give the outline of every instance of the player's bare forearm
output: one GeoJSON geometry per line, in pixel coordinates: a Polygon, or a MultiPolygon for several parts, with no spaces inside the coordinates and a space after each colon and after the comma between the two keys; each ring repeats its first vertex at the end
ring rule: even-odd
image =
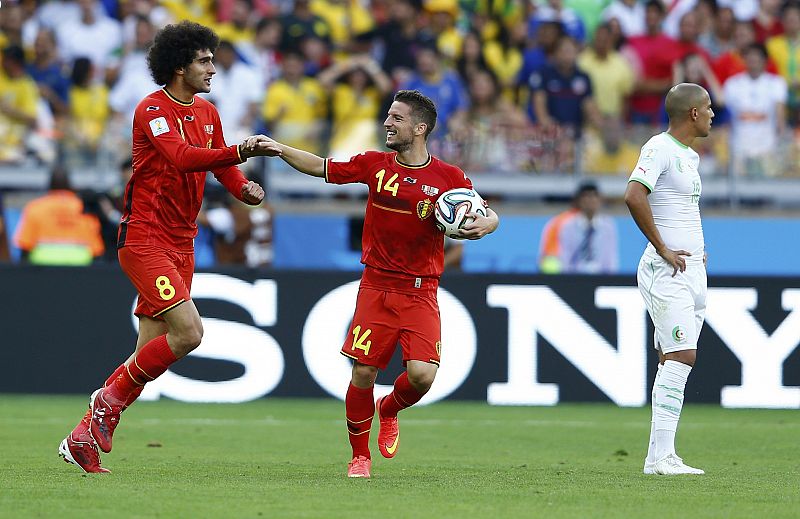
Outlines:
{"type": "Polygon", "coordinates": [[[281,151],[280,156],[284,161],[295,169],[310,176],[321,177],[325,177],[325,159],[322,158],[312,153],[285,145],[279,144],[281,151]]]}
{"type": "Polygon", "coordinates": [[[324,177],[325,173],[325,160],[322,158],[312,153],[291,147],[276,141],[264,135],[255,135],[247,138],[241,146],[245,154],[252,156],[257,156],[280,157],[296,170],[309,175],[319,177],[324,177]]]}
{"type": "Polygon", "coordinates": [[[625,202],[636,224],[651,244],[655,247],[656,251],[660,251],[664,249],[665,245],[655,224],[651,208],[647,199],[648,193],[648,189],[641,183],[634,181],[628,183],[624,197],[625,202]]]}

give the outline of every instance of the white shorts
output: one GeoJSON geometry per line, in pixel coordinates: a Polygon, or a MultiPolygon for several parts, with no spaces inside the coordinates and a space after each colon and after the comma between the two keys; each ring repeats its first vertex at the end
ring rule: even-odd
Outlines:
{"type": "Polygon", "coordinates": [[[656,254],[646,251],[639,263],[637,274],[637,282],[655,329],[655,347],[665,354],[677,351],[696,349],[699,335],[704,322],[707,290],[707,278],[705,266],[699,261],[687,261],[687,269],[683,272],[678,271],[672,278],[674,268],[656,254]]]}

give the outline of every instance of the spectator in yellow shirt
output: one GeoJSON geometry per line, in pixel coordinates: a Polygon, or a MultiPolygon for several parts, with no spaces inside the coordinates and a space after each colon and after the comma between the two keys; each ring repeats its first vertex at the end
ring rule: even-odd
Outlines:
{"type": "Polygon", "coordinates": [[[637,163],[640,151],[639,147],[626,138],[621,119],[610,115],[603,115],[600,130],[587,132],[586,146],[583,156],[583,169],[585,173],[594,174],[628,175],[637,163]]]}
{"type": "Polygon", "coordinates": [[[633,89],[635,80],[633,71],[629,63],[613,46],[612,32],[609,23],[604,23],[597,27],[592,44],[581,52],[578,59],[578,66],[590,77],[598,109],[602,114],[622,118],[626,99],[633,89]]]}
{"type": "Polygon", "coordinates": [[[71,149],[75,154],[74,158],[78,163],[91,164],[95,161],[100,138],[103,136],[110,113],[108,102],[108,88],[102,83],[92,83],[93,67],[91,61],[87,58],[77,58],[73,64],[72,83],[69,93],[70,130],[67,135],[67,141],[71,149]]]}
{"type": "Polygon", "coordinates": [[[391,81],[377,62],[367,55],[359,55],[336,63],[318,75],[320,83],[333,95],[331,100],[333,127],[329,155],[338,160],[345,160],[365,150],[380,150],[378,139],[378,118],[384,97],[389,93],[392,87],[391,81]]]}
{"type": "Polygon", "coordinates": [[[215,26],[216,18],[213,7],[215,0],[160,0],[162,6],[168,10],[173,20],[187,20],[208,26],[215,26]]]}
{"type": "Polygon", "coordinates": [[[454,63],[460,55],[463,37],[461,33],[456,26],[456,22],[459,12],[459,8],[457,0],[425,0],[423,4],[426,12],[430,14],[430,22],[429,26],[430,34],[443,58],[450,64],[454,63]]]}
{"type": "Polygon", "coordinates": [[[781,9],[781,20],[783,24],[784,34],[770,38],[766,42],[768,54],[776,65],[780,74],[786,81],[789,87],[789,96],[787,105],[789,120],[793,125],[797,125],[800,120],[800,4],[789,2],[781,9]]]}
{"type": "Polygon", "coordinates": [[[375,24],[370,12],[357,0],[311,0],[310,7],[311,12],[325,21],[330,29],[330,36],[333,46],[336,51],[346,50],[349,43],[358,35],[371,31],[375,24]]]}
{"type": "Polygon", "coordinates": [[[330,40],[331,29],[326,21],[311,10],[310,0],[294,0],[291,11],[280,18],[280,22],[282,29],[282,37],[280,45],[280,49],[284,52],[290,50],[298,50],[302,41],[309,36],[315,36],[322,39],[330,40]]]}
{"type": "Polygon", "coordinates": [[[28,134],[36,125],[37,106],[39,102],[38,87],[31,77],[25,72],[25,61],[23,48],[13,45],[2,50],[2,73],[0,73],[0,162],[15,162],[21,160],[25,155],[24,141],[28,134]]]}
{"type": "Polygon", "coordinates": [[[523,23],[516,23],[509,27],[501,24],[497,40],[486,41],[483,48],[483,55],[488,66],[500,83],[504,97],[512,101],[514,97],[513,89],[517,82],[523,63],[523,51],[526,42],[527,26],[523,23]]]}
{"type": "Polygon", "coordinates": [[[233,43],[235,47],[252,44],[255,38],[255,30],[251,21],[252,7],[252,1],[244,0],[233,0],[230,14],[230,21],[218,25],[217,33],[221,41],[225,40],[233,43]]]}
{"type": "Polygon", "coordinates": [[[293,50],[284,54],[281,66],[282,71],[281,78],[272,83],[267,89],[262,109],[262,114],[273,138],[290,146],[307,150],[313,153],[320,153],[320,137],[323,127],[323,120],[327,115],[326,96],[323,88],[318,80],[304,76],[304,61],[302,56],[293,50]]]}

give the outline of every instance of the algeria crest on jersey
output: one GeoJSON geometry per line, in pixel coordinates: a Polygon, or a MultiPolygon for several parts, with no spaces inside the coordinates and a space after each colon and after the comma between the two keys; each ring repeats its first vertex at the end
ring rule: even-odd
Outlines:
{"type": "Polygon", "coordinates": [[[427,198],[417,203],[417,214],[420,219],[423,220],[429,217],[433,212],[433,202],[427,198]]]}

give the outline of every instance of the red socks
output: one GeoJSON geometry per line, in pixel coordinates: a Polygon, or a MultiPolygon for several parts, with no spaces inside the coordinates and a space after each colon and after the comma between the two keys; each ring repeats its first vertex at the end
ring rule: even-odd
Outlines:
{"type": "Polygon", "coordinates": [[[115,369],[112,373],[106,380],[103,386],[104,387],[106,387],[112,384],[117,377],[122,374],[122,373],[125,369],[125,364],[123,363],[115,369]]]}
{"type": "MultiPolygon", "coordinates": [[[[109,376],[104,384],[104,388],[110,385],[114,382],[114,380],[120,376],[126,368],[125,364],[122,364],[109,376]]],[[[144,388],[144,386],[140,386],[132,391],[130,396],[127,400],[125,404],[126,408],[132,404],[139,396],[144,388]]]]}
{"type": "Polygon", "coordinates": [[[131,402],[137,397],[145,383],[154,380],[166,371],[170,365],[177,360],[174,354],[169,347],[166,339],[166,335],[162,335],[145,344],[139,352],[133,359],[110,384],[107,384],[107,392],[114,398],[120,401],[131,402]]]}
{"type": "Polygon", "coordinates": [[[358,456],[364,456],[370,459],[369,442],[369,435],[373,416],[375,412],[375,406],[372,387],[366,389],[358,388],[351,383],[347,391],[345,402],[348,434],[354,458],[358,456]]]}
{"type": "Polygon", "coordinates": [[[411,406],[419,401],[424,395],[419,393],[409,382],[407,373],[405,370],[395,381],[393,391],[387,397],[382,400],[381,405],[380,413],[382,417],[396,417],[399,411],[411,406]]]}

